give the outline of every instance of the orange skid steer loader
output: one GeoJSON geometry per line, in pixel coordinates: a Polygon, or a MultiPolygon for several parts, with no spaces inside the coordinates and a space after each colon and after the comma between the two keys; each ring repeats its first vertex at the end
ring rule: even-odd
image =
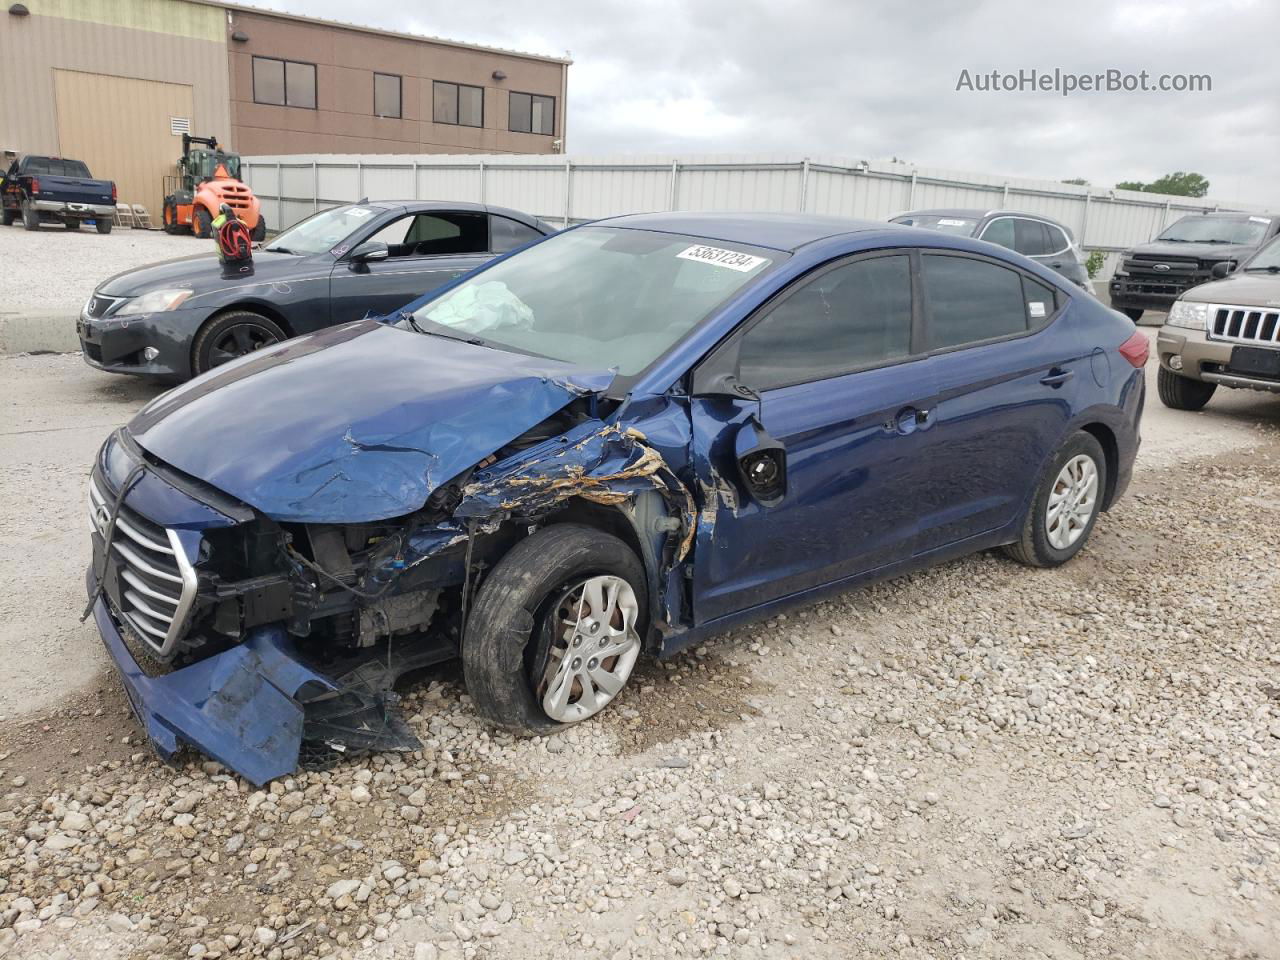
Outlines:
{"type": "Polygon", "coordinates": [[[259,210],[259,202],[249,187],[240,180],[240,155],[221,150],[215,137],[203,138],[183,134],[183,154],[177,163],[178,175],[166,177],[163,222],[165,231],[171,234],[189,232],[197,237],[211,238],[213,234],[212,224],[223,204],[228,205],[248,229],[254,242],[266,239],[266,222],[259,210]],[[209,149],[192,149],[192,144],[201,145],[209,149]]]}

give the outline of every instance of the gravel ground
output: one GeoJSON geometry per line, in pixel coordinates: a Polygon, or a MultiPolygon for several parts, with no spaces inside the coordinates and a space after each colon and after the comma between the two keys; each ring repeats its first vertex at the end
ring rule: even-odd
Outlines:
{"type": "MultiPolygon", "coordinates": [[[[848,594],[721,637],[667,664],[645,663],[611,711],[555,739],[516,740],[480,725],[452,668],[437,671],[406,695],[407,715],[426,746],[420,753],[355,760],[255,789],[195,755],[177,769],[160,765],[139,738],[116,683],[104,678],[52,709],[18,711],[0,735],[0,955],[60,960],[139,957],[394,958],[654,957],[1006,957],[1171,958],[1280,957],[1280,648],[1278,615],[1280,403],[1231,393],[1197,416],[1150,407],[1138,479],[1077,560],[1056,571],[1030,571],[989,553],[848,594]]],[[[0,361],[29,433],[0,466],[5,630],[33,604],[63,632],[62,665],[96,644],[75,622],[79,589],[33,579],[51,556],[81,570],[86,557],[60,529],[78,519],[84,459],[64,466],[144,398],[139,390],[52,356],[0,361]],[[35,474],[64,482],[33,501],[57,516],[50,540],[32,534],[19,487],[35,474]],[[81,430],[68,401],[83,394],[101,425],[81,430]],[[18,562],[11,536],[35,543],[18,562]]],[[[23,658],[11,633],[2,650],[10,664],[23,658]]]]}
{"type": "Polygon", "coordinates": [[[170,236],[159,230],[149,231],[116,228],[110,235],[100,235],[92,227],[70,232],[61,226],[45,225],[32,234],[16,224],[0,230],[0,260],[6,267],[0,274],[0,301],[3,312],[23,315],[33,313],[75,316],[98,283],[114,274],[146,264],[182,257],[213,252],[212,244],[186,236],[170,236]]]}

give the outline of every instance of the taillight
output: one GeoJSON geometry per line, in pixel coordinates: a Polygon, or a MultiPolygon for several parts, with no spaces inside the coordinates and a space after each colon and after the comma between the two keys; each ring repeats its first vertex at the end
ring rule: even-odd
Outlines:
{"type": "Polygon", "coordinates": [[[116,184],[112,181],[111,194],[111,199],[113,205],[117,203],[118,194],[116,184]]]}
{"type": "Polygon", "coordinates": [[[36,177],[32,177],[31,182],[31,193],[36,194],[41,192],[40,180],[36,177]]]}
{"type": "Polygon", "coordinates": [[[1120,353],[1134,368],[1141,368],[1145,366],[1150,354],[1150,342],[1141,331],[1137,331],[1118,348],[1120,353]]]}

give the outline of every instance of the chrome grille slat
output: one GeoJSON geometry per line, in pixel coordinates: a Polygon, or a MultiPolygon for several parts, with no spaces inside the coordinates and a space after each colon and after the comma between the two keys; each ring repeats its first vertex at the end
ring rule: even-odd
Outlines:
{"type": "MultiPolygon", "coordinates": [[[[188,616],[194,604],[198,585],[195,572],[175,531],[154,523],[123,503],[117,515],[109,562],[115,564],[121,591],[121,605],[130,608],[122,611],[109,603],[112,613],[159,655],[168,656],[186,628],[188,616]]],[[[90,479],[88,503],[90,526],[99,536],[105,536],[111,510],[115,505],[115,496],[106,494],[98,482],[99,474],[97,470],[90,479]]]]}
{"type": "Polygon", "coordinates": [[[1225,304],[1208,304],[1207,335],[1212,339],[1249,344],[1275,345],[1280,346],[1280,308],[1274,309],[1225,304]]]}

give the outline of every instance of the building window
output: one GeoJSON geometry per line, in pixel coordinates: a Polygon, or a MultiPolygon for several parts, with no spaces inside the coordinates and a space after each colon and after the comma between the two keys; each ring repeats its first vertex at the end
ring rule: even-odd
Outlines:
{"type": "Polygon", "coordinates": [[[433,118],[436,123],[455,124],[474,127],[483,127],[483,88],[438,81],[433,83],[433,118]]]}
{"type": "Polygon", "coordinates": [[[316,67],[312,64],[264,57],[254,56],[252,60],[254,101],[261,104],[280,105],[311,109],[316,109],[316,67]]]}
{"type": "Polygon", "coordinates": [[[402,78],[397,75],[391,75],[374,72],[374,112],[377,117],[402,118],[401,102],[402,78]]]}
{"type": "Polygon", "coordinates": [[[555,101],[553,97],[523,93],[512,92],[510,96],[509,119],[509,131],[547,135],[554,135],[554,123],[555,101]]]}

